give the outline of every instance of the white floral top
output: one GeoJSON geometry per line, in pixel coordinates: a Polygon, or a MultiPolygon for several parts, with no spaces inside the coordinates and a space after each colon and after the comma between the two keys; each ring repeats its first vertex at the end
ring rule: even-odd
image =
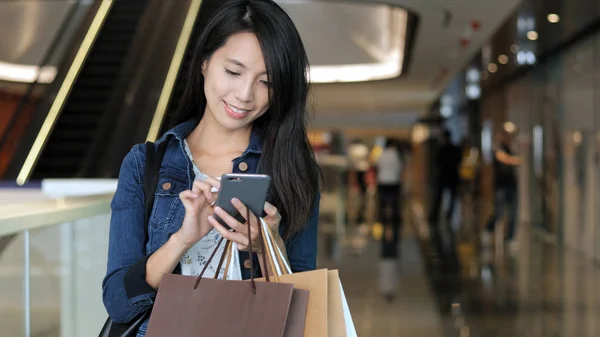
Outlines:
{"type": "MultiPolygon", "coordinates": [[[[211,231],[186,252],[180,260],[182,275],[198,276],[206,264],[209,258],[222,236],[213,228],[211,231]]],[[[217,267],[224,250],[225,245],[225,241],[223,241],[213,259],[202,277],[211,278],[216,274],[217,267]]],[[[237,255],[237,250],[234,250],[234,259],[229,268],[227,279],[237,280],[241,279],[241,273],[239,265],[239,261],[237,255]]],[[[201,180],[203,181],[207,179],[207,175],[201,172],[194,162],[188,143],[184,141],[185,150],[192,162],[196,180],[201,180]]],[[[217,277],[222,278],[226,263],[224,262],[217,277]]]]}

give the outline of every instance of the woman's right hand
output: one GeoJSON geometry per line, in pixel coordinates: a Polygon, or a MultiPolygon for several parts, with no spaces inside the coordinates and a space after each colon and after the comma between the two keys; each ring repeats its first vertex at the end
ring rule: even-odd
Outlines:
{"type": "Polygon", "coordinates": [[[207,219],[209,215],[213,214],[213,205],[216,200],[216,193],[210,191],[214,189],[220,190],[220,181],[209,176],[206,181],[195,180],[193,184],[192,189],[181,192],[179,196],[185,208],[185,216],[180,230],[176,233],[183,244],[188,247],[192,246],[208,233],[213,228],[207,219]]]}

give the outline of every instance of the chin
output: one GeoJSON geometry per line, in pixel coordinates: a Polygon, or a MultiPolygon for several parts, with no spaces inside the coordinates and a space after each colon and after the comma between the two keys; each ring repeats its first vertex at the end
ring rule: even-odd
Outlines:
{"type": "Polygon", "coordinates": [[[251,123],[248,119],[244,119],[236,120],[231,118],[226,115],[222,117],[217,120],[222,127],[230,131],[233,131],[247,128],[251,123]]]}

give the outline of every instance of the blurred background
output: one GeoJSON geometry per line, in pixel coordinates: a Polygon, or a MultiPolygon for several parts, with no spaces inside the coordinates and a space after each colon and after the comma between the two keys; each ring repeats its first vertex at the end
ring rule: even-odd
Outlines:
{"type": "MultiPolygon", "coordinates": [[[[600,313],[600,102],[600,0],[401,0],[373,1],[277,0],[289,13],[302,35],[311,62],[310,140],[325,176],[319,227],[319,267],[338,268],[359,337],[431,336],[490,337],[527,336],[600,336],[600,323],[594,322],[600,313]]],[[[106,317],[101,298],[101,282],[105,272],[111,197],[123,156],[137,143],[155,139],[173,124],[192,47],[208,19],[224,0],[17,0],[0,2],[0,329],[2,337],[25,336],[53,337],[96,336],[106,317]]]]}

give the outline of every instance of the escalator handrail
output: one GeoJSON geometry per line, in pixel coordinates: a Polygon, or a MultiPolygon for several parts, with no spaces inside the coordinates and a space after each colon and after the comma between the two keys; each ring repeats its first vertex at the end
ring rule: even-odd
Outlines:
{"type": "MultiPolygon", "coordinates": [[[[27,85],[27,88],[24,95],[19,100],[13,114],[10,118],[3,134],[0,134],[0,153],[5,146],[11,132],[17,122],[18,118],[23,112],[30,101],[35,88],[40,84],[39,80],[41,71],[38,71],[34,81],[27,85]]],[[[70,7],[66,16],[52,40],[48,49],[43,55],[37,69],[41,69],[49,64],[50,59],[55,53],[60,44],[62,38],[68,28],[72,22],[75,14],[81,4],[77,2],[70,7]]]]}

